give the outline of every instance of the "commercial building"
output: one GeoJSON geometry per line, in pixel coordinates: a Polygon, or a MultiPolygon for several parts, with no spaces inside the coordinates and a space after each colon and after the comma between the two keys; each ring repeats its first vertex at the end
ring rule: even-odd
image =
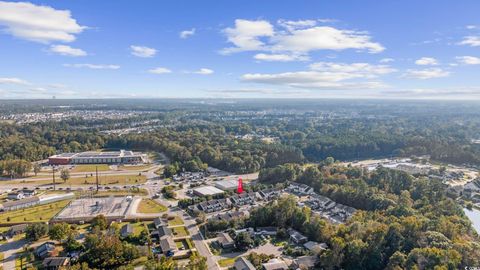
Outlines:
{"type": "Polygon", "coordinates": [[[232,191],[237,189],[238,185],[238,180],[228,179],[227,180],[223,180],[215,182],[215,187],[217,187],[219,189],[226,191],[232,191]]]}
{"type": "Polygon", "coordinates": [[[203,197],[204,196],[212,196],[219,195],[224,193],[224,191],[212,186],[204,186],[200,187],[193,189],[193,193],[194,195],[203,197]]]}
{"type": "Polygon", "coordinates": [[[81,164],[128,164],[143,163],[147,161],[146,155],[142,153],[135,153],[132,151],[119,150],[121,151],[95,152],[69,153],[65,153],[56,155],[49,157],[49,164],[54,165],[81,164]]]}

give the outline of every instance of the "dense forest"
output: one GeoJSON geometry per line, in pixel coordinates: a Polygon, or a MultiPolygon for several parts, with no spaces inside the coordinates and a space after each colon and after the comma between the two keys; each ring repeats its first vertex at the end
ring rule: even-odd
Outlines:
{"type": "Polygon", "coordinates": [[[0,103],[0,113],[60,112],[79,110],[117,110],[129,112],[149,112],[125,119],[101,119],[87,120],[77,117],[56,122],[52,121],[17,125],[6,122],[0,123],[0,159],[34,161],[44,159],[55,153],[84,151],[105,148],[122,148],[146,151],[162,151],[175,163],[171,169],[201,170],[209,166],[238,173],[255,172],[262,168],[289,163],[318,162],[328,157],[343,160],[348,160],[394,156],[429,155],[431,159],[456,164],[480,166],[480,145],[476,143],[480,129],[480,109],[475,103],[459,106],[454,103],[405,103],[336,101],[332,102],[320,101],[288,102],[280,101],[276,105],[271,100],[261,103],[253,101],[238,101],[230,103],[211,103],[179,101],[153,103],[153,101],[114,101],[88,105],[79,101],[71,101],[63,106],[50,104],[61,101],[46,101],[32,104],[22,101],[18,104],[13,101],[0,103]],[[132,132],[128,134],[118,135],[105,131],[136,127],[147,127],[141,132],[132,132]],[[273,138],[267,141],[262,138],[273,138]]]}
{"type": "Polygon", "coordinates": [[[305,169],[295,164],[284,165],[273,169],[261,170],[260,180],[264,183],[285,183],[284,175],[290,175],[289,181],[296,181],[313,186],[318,193],[325,195],[336,201],[359,209],[353,217],[345,224],[335,226],[312,214],[308,208],[301,208],[297,206],[295,197],[285,197],[252,211],[249,221],[252,226],[269,226],[273,224],[282,228],[292,227],[304,233],[312,240],[328,243],[329,249],[319,255],[322,269],[462,269],[467,266],[476,265],[480,260],[480,247],[478,234],[473,229],[470,222],[463,212],[460,205],[446,195],[444,185],[438,180],[421,178],[417,179],[406,173],[384,168],[380,168],[370,173],[356,168],[331,165],[327,162],[317,167],[312,166],[305,169]]]}

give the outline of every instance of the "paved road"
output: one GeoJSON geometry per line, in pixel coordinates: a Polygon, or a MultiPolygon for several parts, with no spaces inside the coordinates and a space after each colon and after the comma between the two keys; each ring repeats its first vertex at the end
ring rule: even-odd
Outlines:
{"type": "MultiPolygon", "coordinates": [[[[209,270],[221,270],[217,263],[204,240],[204,239],[196,223],[195,219],[190,216],[184,211],[177,206],[176,202],[175,202],[160,198],[157,198],[156,201],[164,205],[168,206],[168,214],[173,215],[177,215],[183,219],[186,227],[199,254],[207,259],[207,265],[209,270]]],[[[153,185],[151,182],[147,182],[145,186],[149,193],[149,195],[153,195],[155,189],[158,189],[162,187],[162,184],[153,185]]]]}
{"type": "Polygon", "coordinates": [[[27,242],[25,239],[15,240],[9,239],[7,243],[0,245],[0,252],[3,252],[4,256],[3,267],[4,270],[15,270],[15,260],[17,256],[16,252],[17,253],[22,251],[24,246],[27,242]]]}

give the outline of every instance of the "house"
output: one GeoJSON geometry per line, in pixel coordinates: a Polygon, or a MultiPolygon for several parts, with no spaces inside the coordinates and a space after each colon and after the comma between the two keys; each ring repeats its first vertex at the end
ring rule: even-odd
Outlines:
{"type": "Polygon", "coordinates": [[[120,231],[120,236],[123,237],[127,237],[133,234],[133,226],[130,224],[126,224],[123,226],[122,227],[120,231]]]}
{"type": "Polygon", "coordinates": [[[36,190],[32,189],[25,189],[22,191],[24,195],[24,197],[29,197],[33,196],[37,194],[36,190]]]}
{"type": "Polygon", "coordinates": [[[294,194],[301,195],[306,195],[313,194],[314,192],[313,188],[307,185],[299,183],[291,183],[286,189],[286,191],[294,194]]]}
{"type": "Polygon", "coordinates": [[[226,233],[222,232],[217,235],[217,240],[221,247],[225,249],[233,248],[235,244],[234,240],[232,239],[228,233],[226,233]]]}
{"type": "Polygon", "coordinates": [[[151,235],[152,237],[157,239],[158,240],[165,236],[173,236],[172,230],[165,225],[163,225],[159,227],[158,226],[157,230],[153,231],[151,235]]]}
{"type": "Polygon", "coordinates": [[[36,248],[34,252],[36,257],[43,259],[49,257],[51,257],[55,251],[55,244],[52,242],[45,242],[36,248]]]}
{"type": "Polygon", "coordinates": [[[172,237],[170,236],[164,236],[160,238],[160,247],[163,254],[168,257],[173,256],[175,252],[177,249],[177,247],[172,237]]]}
{"type": "Polygon", "coordinates": [[[206,213],[210,213],[220,211],[228,208],[229,206],[226,199],[219,199],[215,200],[211,200],[204,202],[198,204],[197,207],[200,210],[206,213]]]}
{"type": "Polygon", "coordinates": [[[318,264],[319,260],[318,256],[302,256],[293,260],[293,265],[295,268],[302,269],[315,269],[315,266],[318,264]]]}
{"type": "Polygon", "coordinates": [[[231,201],[233,205],[237,206],[241,206],[250,204],[254,204],[257,199],[257,193],[255,192],[251,192],[247,193],[237,194],[230,197],[230,201],[231,201]]]}
{"type": "Polygon", "coordinates": [[[228,212],[216,215],[210,218],[211,219],[215,219],[227,221],[227,222],[233,220],[233,219],[244,218],[244,217],[247,218],[249,217],[249,212],[247,211],[230,211],[228,212]]]}
{"type": "Polygon", "coordinates": [[[23,192],[21,191],[17,191],[19,192],[11,192],[7,194],[7,199],[12,200],[19,200],[24,198],[25,196],[23,192]]]}
{"type": "Polygon", "coordinates": [[[309,241],[305,243],[304,242],[303,246],[310,251],[316,253],[318,253],[327,248],[327,244],[323,243],[320,243],[312,241],[309,241]]]}
{"type": "Polygon", "coordinates": [[[258,192],[262,199],[266,201],[269,201],[274,199],[280,196],[281,192],[281,189],[273,188],[269,188],[271,189],[265,189],[258,192]]]}
{"type": "Polygon", "coordinates": [[[308,238],[303,235],[299,232],[293,229],[289,229],[289,231],[288,231],[290,235],[290,240],[296,244],[302,244],[307,242],[308,240],[308,238]]]}
{"type": "Polygon", "coordinates": [[[240,257],[235,260],[234,267],[235,270],[256,270],[256,269],[250,261],[244,257],[240,257]]]}
{"type": "Polygon", "coordinates": [[[283,261],[275,258],[270,260],[267,263],[263,263],[262,265],[262,269],[267,270],[287,270],[288,268],[287,264],[283,261]]]}
{"type": "Polygon", "coordinates": [[[8,236],[11,237],[15,237],[13,236],[18,235],[24,233],[27,227],[27,224],[17,224],[19,225],[15,225],[11,226],[7,233],[8,236]]]}
{"type": "Polygon", "coordinates": [[[275,236],[277,233],[277,227],[257,227],[256,230],[256,234],[258,235],[271,236],[275,236]]]}
{"type": "Polygon", "coordinates": [[[157,229],[161,226],[164,225],[164,224],[160,217],[158,217],[153,220],[155,228],[157,229]]]}
{"type": "Polygon", "coordinates": [[[50,258],[45,258],[42,263],[43,269],[48,270],[54,270],[63,269],[70,265],[70,258],[68,257],[48,257],[50,258]]]}

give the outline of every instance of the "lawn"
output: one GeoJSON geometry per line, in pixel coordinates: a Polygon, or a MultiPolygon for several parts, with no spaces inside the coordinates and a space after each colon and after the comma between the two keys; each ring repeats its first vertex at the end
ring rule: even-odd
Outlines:
{"type": "Polygon", "coordinates": [[[159,213],[167,211],[167,207],[151,199],[142,199],[140,203],[139,204],[137,211],[139,213],[159,213]]]}
{"type": "Polygon", "coordinates": [[[186,227],[182,226],[178,226],[180,227],[173,227],[172,230],[173,234],[177,237],[184,237],[189,235],[188,231],[187,231],[186,227]]]}
{"type": "Polygon", "coordinates": [[[174,218],[169,217],[168,220],[168,225],[171,226],[183,225],[184,224],[183,220],[179,217],[175,215],[176,216],[171,216],[174,218]]]}
{"type": "Polygon", "coordinates": [[[218,263],[220,267],[228,267],[232,266],[235,262],[235,260],[238,258],[236,257],[232,258],[226,258],[218,260],[218,263]]]}
{"type": "Polygon", "coordinates": [[[152,167],[154,167],[150,164],[146,164],[144,165],[123,165],[118,167],[119,170],[138,171],[146,171],[152,167]]]}
{"type": "Polygon", "coordinates": [[[75,167],[69,171],[73,173],[88,172],[95,172],[97,167],[98,169],[98,171],[109,171],[110,169],[109,165],[107,164],[87,164],[83,165],[75,165],[75,167]]]}
{"type": "MultiPolygon", "coordinates": [[[[101,185],[116,184],[140,184],[146,182],[146,176],[142,175],[124,175],[121,174],[117,175],[99,175],[99,182],[101,185]]],[[[87,184],[95,184],[97,180],[94,173],[92,177],[89,173],[86,177],[73,177],[64,182],[57,174],[56,180],[56,184],[60,186],[76,185],[87,184]]],[[[24,180],[8,180],[0,181],[0,185],[9,185],[16,184],[20,185],[24,183],[42,185],[51,184],[54,182],[50,179],[46,180],[36,180],[33,178],[29,178],[24,180]]]]}
{"type": "Polygon", "coordinates": [[[129,190],[116,190],[100,191],[97,193],[93,195],[96,197],[117,196],[139,195],[148,195],[148,191],[145,189],[131,189],[129,190]]]}
{"type": "Polygon", "coordinates": [[[11,223],[26,222],[44,222],[49,220],[56,214],[66,206],[71,200],[65,200],[57,202],[43,205],[39,205],[32,207],[13,211],[5,212],[0,213],[0,223],[5,224],[11,223]],[[6,220],[9,218],[9,221],[6,220]]]}

